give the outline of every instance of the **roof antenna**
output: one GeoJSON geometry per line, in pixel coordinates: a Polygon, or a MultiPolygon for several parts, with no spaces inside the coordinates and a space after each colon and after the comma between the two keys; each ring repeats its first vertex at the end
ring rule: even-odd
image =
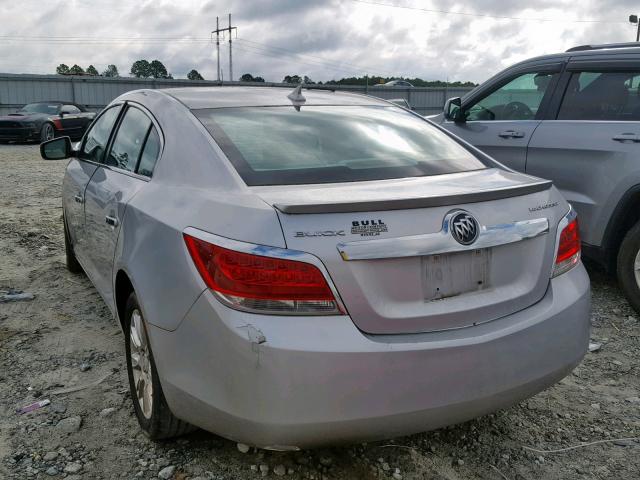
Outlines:
{"type": "Polygon", "coordinates": [[[306,102],[306,98],[303,96],[301,91],[304,86],[304,79],[301,79],[299,85],[286,97],[290,100],[297,111],[300,111],[300,107],[306,102]]]}

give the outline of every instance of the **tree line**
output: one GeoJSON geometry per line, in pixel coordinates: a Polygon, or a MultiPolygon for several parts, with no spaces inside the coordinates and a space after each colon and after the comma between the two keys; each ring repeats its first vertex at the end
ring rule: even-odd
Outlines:
{"type": "MultiPolygon", "coordinates": [[[[320,81],[316,82],[306,75],[303,76],[297,75],[286,75],[280,83],[300,84],[303,80],[305,84],[332,85],[359,85],[364,86],[366,85],[373,86],[386,83],[393,80],[404,80],[416,87],[474,87],[478,85],[470,81],[464,82],[457,81],[453,82],[447,82],[439,80],[431,81],[424,80],[420,78],[390,77],[373,76],[351,77],[342,78],[338,80],[320,81]]],[[[247,73],[240,78],[241,81],[265,82],[262,77],[256,77],[247,73]]]]}
{"type": "MultiPolygon", "coordinates": [[[[134,62],[130,69],[130,75],[137,78],[173,79],[172,75],[167,69],[162,62],[156,59],[151,61],[141,59],[134,62]]],[[[115,77],[120,77],[118,69],[116,65],[110,65],[100,74],[93,65],[89,65],[86,70],[76,64],[69,68],[66,64],[60,64],[56,69],[56,73],[62,75],[81,75],[92,76],[115,77]]],[[[192,80],[205,80],[197,70],[193,69],[187,73],[187,79],[192,80]]]]}
{"type": "MultiPolygon", "coordinates": [[[[386,83],[392,80],[404,80],[416,87],[474,87],[478,84],[471,82],[447,82],[439,80],[429,81],[417,78],[369,76],[355,77],[347,77],[336,80],[323,81],[316,82],[306,75],[302,76],[297,75],[286,75],[281,83],[300,84],[303,80],[305,84],[332,85],[366,85],[373,86],[386,83]]],[[[130,69],[130,75],[137,78],[173,79],[172,75],[167,69],[162,62],[156,59],[151,61],[141,59],[134,62],[130,69]]],[[[76,64],[71,67],[61,63],[56,69],[56,74],[67,75],[82,75],[112,77],[120,77],[116,65],[110,65],[100,74],[92,64],[88,66],[86,70],[76,64]]],[[[240,77],[240,81],[247,82],[257,82],[264,83],[265,79],[261,76],[255,76],[249,73],[245,73],[240,77]]],[[[187,73],[187,80],[205,80],[197,70],[193,69],[187,73]]]]}

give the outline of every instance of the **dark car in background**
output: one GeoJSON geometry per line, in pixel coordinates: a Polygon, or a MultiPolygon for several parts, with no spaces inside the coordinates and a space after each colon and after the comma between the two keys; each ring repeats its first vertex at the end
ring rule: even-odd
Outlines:
{"type": "Polygon", "coordinates": [[[68,136],[74,139],[80,139],[89,125],[93,120],[96,114],[88,111],[82,106],[75,103],[52,101],[27,104],[15,113],[0,117],[0,142],[15,141],[45,141],[58,136],[68,136]]]}

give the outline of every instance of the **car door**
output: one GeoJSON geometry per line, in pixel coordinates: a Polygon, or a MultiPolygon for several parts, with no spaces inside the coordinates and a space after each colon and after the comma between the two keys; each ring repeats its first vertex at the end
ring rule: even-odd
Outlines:
{"type": "Polygon", "coordinates": [[[110,136],[119,114],[122,105],[116,105],[104,111],[91,127],[84,139],[76,156],[69,161],[63,183],[63,205],[65,222],[75,254],[82,265],[87,264],[87,243],[85,227],[85,214],[84,207],[86,187],[101,161],[107,146],[110,136]]]}
{"type": "Polygon", "coordinates": [[[582,239],[585,243],[596,246],[601,245],[607,223],[619,198],[638,181],[630,174],[638,171],[637,163],[640,156],[640,56],[633,61],[621,62],[594,62],[582,60],[569,63],[560,85],[561,90],[552,103],[556,105],[551,118],[542,121],[530,142],[526,169],[527,173],[551,179],[577,211],[580,219],[582,239]]]}
{"type": "MultiPolygon", "coordinates": [[[[128,104],[119,122],[107,153],[88,184],[85,196],[85,217],[88,241],[91,252],[90,278],[109,306],[113,309],[113,287],[112,280],[114,255],[120,228],[127,204],[137,191],[150,179],[141,173],[147,173],[143,153],[149,137],[156,131],[150,116],[139,107],[128,104]]],[[[153,149],[149,141],[149,148],[153,149]]]]}
{"type": "Polygon", "coordinates": [[[525,170],[527,146],[544,113],[544,109],[555,86],[561,67],[560,62],[548,65],[538,66],[501,76],[489,85],[481,89],[461,106],[461,121],[444,120],[443,126],[510,168],[521,171],[525,170]]]}
{"type": "Polygon", "coordinates": [[[61,135],[67,135],[73,138],[78,138],[82,133],[85,122],[81,111],[77,106],[70,104],[65,104],[61,106],[59,117],[60,115],[60,123],[62,127],[61,135]]]}

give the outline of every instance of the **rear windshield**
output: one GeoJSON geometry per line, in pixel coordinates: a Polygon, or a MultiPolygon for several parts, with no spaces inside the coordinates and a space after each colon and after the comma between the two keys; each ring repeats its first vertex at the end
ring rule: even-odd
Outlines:
{"type": "Polygon", "coordinates": [[[291,106],[276,107],[248,107],[193,110],[195,114],[211,134],[248,185],[279,185],[348,182],[434,175],[486,168],[481,161],[445,134],[421,119],[396,107],[376,106],[302,106],[299,110],[291,106]]]}

